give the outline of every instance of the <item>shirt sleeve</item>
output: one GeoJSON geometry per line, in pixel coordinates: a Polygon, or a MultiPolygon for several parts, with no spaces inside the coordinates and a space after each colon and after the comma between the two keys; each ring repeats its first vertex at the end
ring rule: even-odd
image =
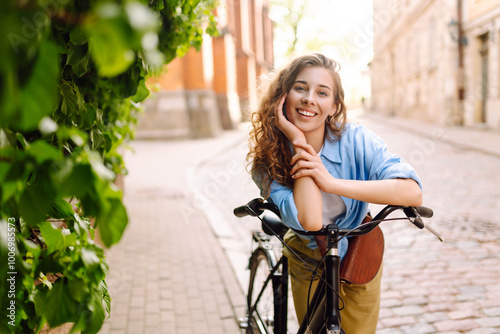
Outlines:
{"type": "Polygon", "coordinates": [[[379,136],[364,127],[360,126],[356,137],[360,145],[356,145],[358,158],[360,157],[359,161],[364,165],[365,179],[370,180],[379,180],[401,178],[408,179],[412,179],[417,182],[420,188],[422,189],[421,181],[416,172],[408,163],[404,162],[402,158],[389,152],[387,146],[379,136]]]}
{"type": "Polygon", "coordinates": [[[282,185],[275,181],[271,185],[271,189],[269,198],[279,209],[282,217],[282,221],[290,228],[303,231],[304,229],[299,222],[297,218],[298,214],[293,195],[293,191],[292,187],[282,185]]]}

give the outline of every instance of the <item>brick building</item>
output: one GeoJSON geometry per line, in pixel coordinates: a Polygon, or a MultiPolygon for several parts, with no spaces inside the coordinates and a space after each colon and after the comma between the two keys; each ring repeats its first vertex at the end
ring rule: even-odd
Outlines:
{"type": "Polygon", "coordinates": [[[160,90],[145,102],[146,112],[139,122],[138,134],[143,137],[186,137],[199,138],[215,136],[223,129],[230,129],[240,122],[248,110],[255,108],[258,76],[267,73],[273,62],[273,24],[268,15],[268,0],[220,0],[216,12],[220,34],[216,37],[204,36],[204,41],[200,52],[192,49],[182,58],[178,58],[169,64],[166,73],[154,79],[160,90]]]}

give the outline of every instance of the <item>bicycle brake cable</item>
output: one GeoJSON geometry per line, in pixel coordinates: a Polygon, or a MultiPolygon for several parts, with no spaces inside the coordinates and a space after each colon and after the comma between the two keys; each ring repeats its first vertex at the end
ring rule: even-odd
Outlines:
{"type": "MultiPolygon", "coordinates": [[[[342,240],[343,238],[347,237],[352,233],[357,230],[367,226],[373,225],[377,225],[381,223],[381,222],[388,221],[407,220],[408,220],[408,217],[399,217],[395,218],[389,218],[376,220],[372,220],[366,223],[358,225],[350,230],[345,234],[338,239],[338,241],[342,240]]],[[[328,249],[329,250],[331,247],[328,249]]]]}
{"type": "Polygon", "coordinates": [[[250,207],[247,208],[251,210],[251,211],[262,223],[266,224],[272,232],[275,237],[289,250],[293,253],[292,254],[296,256],[309,270],[314,271],[312,267],[299,256],[291,247],[287,245],[281,237],[271,228],[269,226],[260,216],[261,215],[257,215],[255,211],[250,207]]]}
{"type": "MultiPolygon", "coordinates": [[[[323,262],[325,255],[322,256],[315,269],[314,269],[304,260],[288,245],[284,241],[273,229],[269,227],[269,225],[250,207],[246,207],[251,210],[252,214],[256,217],[270,229],[275,237],[297,258],[312,272],[311,278],[313,279],[315,275],[318,276],[320,279],[322,281],[342,300],[342,304],[345,305],[343,300],[338,291],[336,291],[320,274],[319,277],[317,272],[320,264],[323,262]]],[[[307,308],[309,313],[309,302],[307,308]]],[[[309,298],[309,292],[308,294],[308,300],[309,298]]]]}

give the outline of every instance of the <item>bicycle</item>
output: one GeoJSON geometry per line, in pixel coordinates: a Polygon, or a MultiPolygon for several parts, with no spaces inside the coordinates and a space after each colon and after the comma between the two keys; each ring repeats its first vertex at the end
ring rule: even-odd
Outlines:
{"type": "MultiPolygon", "coordinates": [[[[260,198],[256,198],[244,205],[234,209],[234,214],[238,217],[251,216],[259,218],[262,223],[262,231],[253,231],[252,238],[258,245],[252,253],[249,261],[250,277],[247,298],[247,312],[245,317],[240,320],[240,328],[245,329],[247,334],[258,333],[287,334],[288,278],[288,260],[282,254],[278,260],[269,243],[273,237],[278,238],[284,247],[288,247],[283,240],[283,236],[290,229],[281,222],[279,209],[275,205],[260,198]],[[274,215],[264,214],[271,211],[274,215]]],[[[327,240],[327,251],[322,260],[324,264],[324,270],[315,293],[308,307],[307,314],[301,322],[298,334],[308,334],[317,333],[336,334],[345,333],[341,326],[341,299],[338,293],[341,282],[339,273],[341,260],[338,254],[338,243],[340,239],[349,236],[361,236],[370,232],[383,221],[396,220],[408,220],[421,229],[426,228],[443,242],[443,240],[436,231],[424,224],[421,218],[430,218],[434,214],[431,209],[424,207],[392,206],[388,205],[383,208],[372,220],[353,229],[346,229],[340,228],[335,224],[331,224],[317,231],[311,232],[293,230],[301,235],[325,236],[327,240]],[[387,218],[388,214],[398,210],[405,212],[405,217],[397,218],[387,218]]],[[[313,273],[318,269],[310,268],[313,273]]]]}

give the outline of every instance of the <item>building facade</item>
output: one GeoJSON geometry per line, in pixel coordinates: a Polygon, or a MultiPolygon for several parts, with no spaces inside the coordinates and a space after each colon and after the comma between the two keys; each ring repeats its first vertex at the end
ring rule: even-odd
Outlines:
{"type": "Polygon", "coordinates": [[[499,120],[498,95],[499,56],[500,2],[492,0],[412,0],[400,1],[374,0],[374,58],[370,65],[371,79],[371,109],[375,111],[442,124],[465,125],[483,125],[493,128],[500,128],[499,120]]]}
{"type": "Polygon", "coordinates": [[[464,118],[465,124],[482,124],[490,128],[500,129],[500,92],[498,83],[500,74],[500,2],[493,0],[467,0],[465,9],[466,19],[463,26],[464,34],[467,39],[467,45],[464,52],[465,85],[464,118]]]}
{"type": "Polygon", "coordinates": [[[139,120],[138,133],[140,137],[186,137],[199,138],[215,136],[223,129],[230,129],[240,122],[250,110],[255,108],[258,76],[267,73],[273,63],[273,24],[268,15],[268,0],[220,0],[216,13],[218,20],[219,35],[216,37],[204,36],[204,41],[200,52],[192,48],[183,58],[178,58],[169,64],[165,73],[149,82],[159,88],[145,103],[145,115],[139,120]]]}

